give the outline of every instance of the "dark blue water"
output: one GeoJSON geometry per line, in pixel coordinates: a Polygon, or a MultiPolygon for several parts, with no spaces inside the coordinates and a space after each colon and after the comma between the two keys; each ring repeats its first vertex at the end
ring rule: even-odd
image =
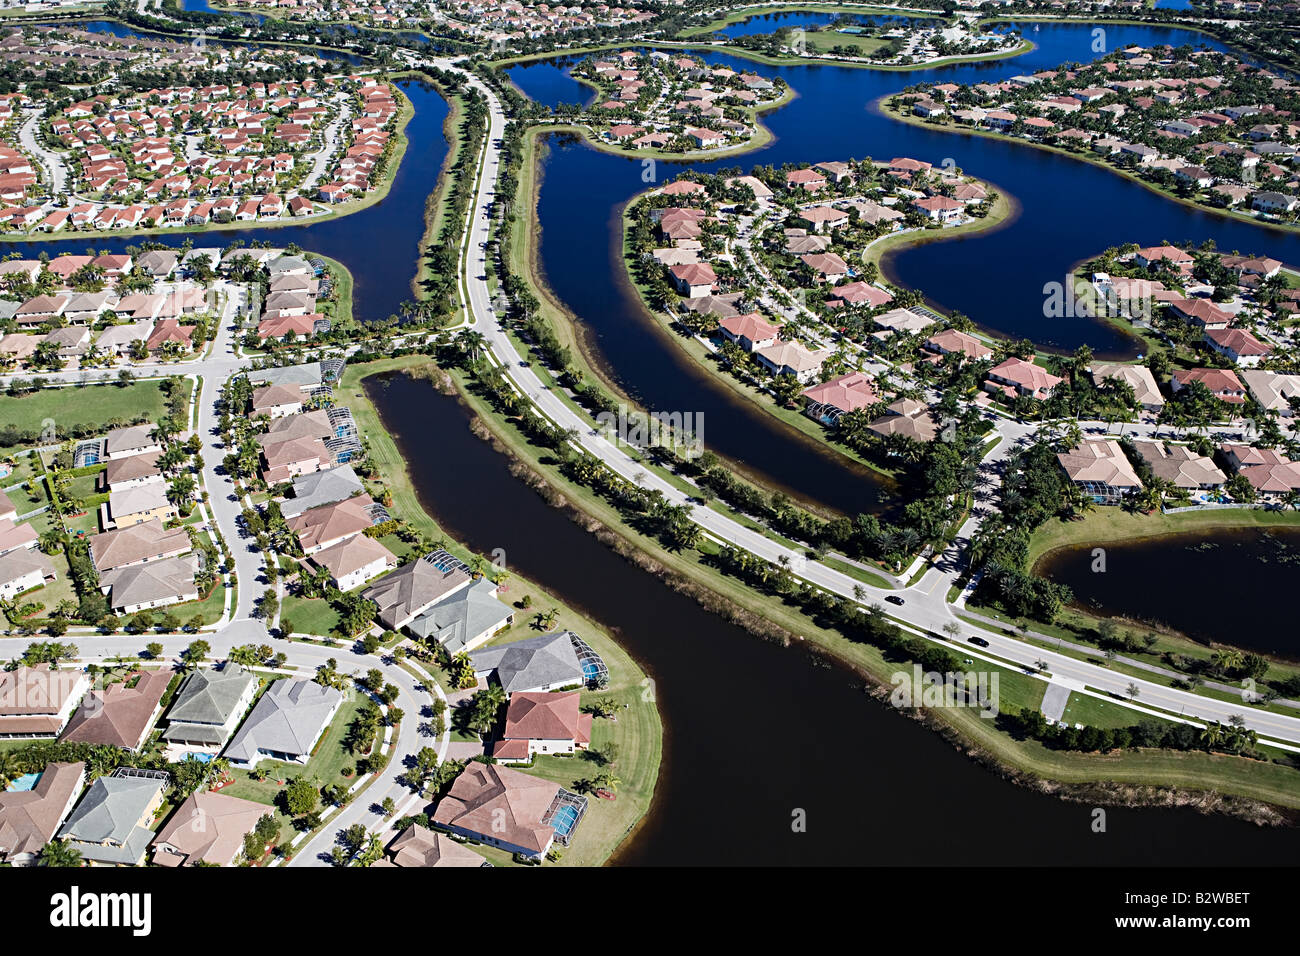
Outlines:
{"type": "MultiPolygon", "coordinates": [[[[781,27],[788,27],[809,29],[834,23],[840,18],[841,14],[830,12],[800,11],[789,11],[757,15],[712,32],[709,36],[733,37],[773,33],[781,27]]],[[[911,22],[922,22],[932,18],[919,16],[915,18],[890,14],[853,14],[847,19],[851,24],[868,25],[886,25],[893,26],[911,22]]]]}
{"type": "Polygon", "coordinates": [[[363,320],[381,319],[396,313],[401,302],[412,298],[411,285],[424,228],[423,214],[426,198],[435,183],[448,148],[441,128],[447,114],[447,105],[431,86],[418,81],[405,81],[398,84],[416,110],[406,129],[409,145],[388,195],[380,202],[356,214],[315,224],[212,232],[204,234],[162,234],[139,237],[112,237],[97,233],[48,242],[7,244],[31,258],[44,251],[53,257],[62,252],[84,253],[87,248],[112,252],[149,240],[178,246],[188,238],[197,246],[225,247],[237,238],[246,242],[261,240],[280,247],[294,242],[306,249],[338,259],[350,269],[354,278],[354,315],[363,320]]]}
{"type": "MultiPolygon", "coordinates": [[[[93,33],[98,33],[121,37],[132,37],[183,42],[177,35],[145,30],[121,22],[106,20],[63,20],[59,21],[34,23],[29,25],[69,28],[73,27],[93,33]]],[[[344,61],[355,67],[366,61],[361,56],[341,50],[321,47],[313,50],[313,54],[322,59],[344,61]]],[[[274,42],[262,44],[256,41],[239,41],[223,40],[217,37],[205,36],[203,42],[222,46],[251,48],[264,45],[274,46],[274,42]]]]}
{"type": "MultiPolygon", "coordinates": [[[[936,303],[965,312],[987,330],[1066,351],[1085,343],[1100,355],[1130,357],[1136,353],[1136,341],[1088,317],[1044,319],[1044,283],[1062,280],[1069,266],[1117,242],[1215,239],[1221,248],[1266,252],[1285,261],[1300,261],[1300,238],[1172,203],[1104,169],[1013,143],[904,125],[874,111],[875,100],[922,81],[981,82],[1049,68],[1070,61],[1088,61],[1129,44],[1189,43],[1227,49],[1195,33],[1166,27],[1044,23],[1038,31],[1026,30],[1036,48],[1016,58],[911,72],[879,71],[837,66],[769,66],[711,51],[699,53],[706,61],[784,77],[799,95],[792,103],[764,117],[776,140],[752,153],[695,166],[701,170],[847,158],[911,156],[938,164],[949,158],[966,172],[990,181],[1019,199],[1021,214],[1003,229],[976,237],[909,248],[886,261],[887,269],[899,282],[922,289],[936,303]]],[[[683,396],[678,377],[666,371],[664,349],[649,350],[639,307],[627,297],[610,241],[610,212],[646,187],[640,164],[580,146],[555,149],[546,162],[540,216],[543,227],[541,262],[557,294],[584,322],[625,384],[647,396],[683,396]],[[592,268],[604,256],[610,268],[592,268]]],[[[513,82],[543,103],[582,102],[590,91],[558,70],[532,67],[511,70],[513,82]]],[[[661,162],[656,172],[660,180],[670,179],[683,167],[661,162]]]]}

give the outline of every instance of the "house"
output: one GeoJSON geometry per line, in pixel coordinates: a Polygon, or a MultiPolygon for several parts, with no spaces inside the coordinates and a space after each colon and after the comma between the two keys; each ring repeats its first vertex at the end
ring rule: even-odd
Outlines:
{"type": "Polygon", "coordinates": [[[46,556],[36,549],[17,548],[0,556],[0,600],[13,601],[18,595],[52,582],[57,579],[57,572],[46,556]]]}
{"type": "Polygon", "coordinates": [[[846,262],[837,254],[829,252],[818,252],[799,256],[800,260],[813,272],[817,280],[833,284],[848,275],[848,267],[846,262]]]}
{"type": "Polygon", "coordinates": [[[1190,491],[1218,489],[1226,479],[1225,475],[1213,462],[1211,458],[1197,454],[1187,445],[1171,445],[1157,441],[1134,440],[1133,444],[1137,452],[1150,468],[1154,476],[1171,483],[1174,487],[1190,491]]]}
{"type": "Polygon", "coordinates": [[[912,206],[921,213],[931,220],[945,224],[959,221],[965,211],[965,204],[955,199],[941,195],[918,199],[913,201],[912,206]]]}
{"type": "Polygon", "coordinates": [[[292,480],[302,475],[317,472],[333,463],[333,458],[324,441],[318,437],[303,437],[283,441],[263,446],[262,458],[267,466],[261,475],[268,485],[275,485],[292,480]]]}
{"type": "Polygon", "coordinates": [[[471,762],[453,782],[448,792],[438,803],[432,821],[450,831],[535,860],[543,859],[555,839],[555,829],[543,820],[551,814],[557,799],[565,791],[557,784],[502,766],[471,762]]]}
{"type": "Polygon", "coordinates": [[[168,488],[162,481],[135,485],[121,489],[112,489],[106,506],[106,519],[103,524],[107,528],[121,528],[154,520],[166,521],[179,516],[178,508],[168,500],[168,488]]]}
{"type": "Polygon", "coordinates": [[[753,353],[760,364],[776,375],[790,375],[801,383],[806,383],[814,379],[820,371],[830,350],[812,352],[797,342],[782,342],[757,350],[753,353]]]}
{"type": "Polygon", "coordinates": [[[1265,370],[1247,369],[1241,372],[1240,377],[1252,398],[1267,410],[1288,418],[1296,415],[1291,401],[1300,402],[1300,375],[1279,373],[1265,370]]]}
{"type": "Polygon", "coordinates": [[[879,399],[873,378],[863,372],[851,372],[811,387],[801,393],[806,401],[804,412],[814,419],[828,425],[834,425],[844,413],[874,405],[879,399]]]}
{"type": "Polygon", "coordinates": [[[798,217],[803,221],[807,222],[815,233],[821,234],[849,222],[850,214],[844,210],[824,205],[817,205],[801,210],[798,217]]]}
{"type": "Polygon", "coordinates": [[[1057,458],[1068,478],[1099,504],[1118,504],[1127,496],[1141,490],[1141,482],[1118,442],[1111,439],[1089,439],[1067,452],[1058,454],[1057,458]]]}
{"type": "Polygon", "coordinates": [[[827,184],[825,176],[821,173],[813,169],[804,169],[787,172],[785,180],[787,189],[800,189],[807,192],[816,192],[824,188],[827,184]]]}
{"type": "Polygon", "coordinates": [[[108,432],[104,440],[104,457],[110,461],[149,453],[162,452],[162,445],[153,435],[155,426],[149,423],[139,425],[116,429],[108,432]]]}
{"type": "Polygon", "coordinates": [[[103,865],[138,866],[144,862],[147,848],[154,835],[151,825],[163,801],[167,779],[165,773],[155,776],[111,776],[97,778],[58,833],[79,853],[84,861],[103,865]]]}
{"type": "Polygon", "coordinates": [[[776,344],[779,338],[780,327],[767,321],[758,313],[748,313],[743,315],[728,316],[719,320],[719,333],[725,338],[749,352],[776,344]]]}
{"type": "Polygon", "coordinates": [[[287,520],[287,526],[297,535],[305,555],[310,555],[360,534],[373,525],[369,509],[374,503],[367,494],[339,502],[318,507],[287,520]]]}
{"type": "Polygon", "coordinates": [[[1213,350],[1226,357],[1236,365],[1251,367],[1257,366],[1261,360],[1272,354],[1272,348],[1261,341],[1249,331],[1241,328],[1226,328],[1224,329],[1208,329],[1205,333],[1205,341],[1213,350]]]}
{"type": "Polygon", "coordinates": [[[1178,317],[1191,324],[1197,325],[1206,330],[1219,329],[1226,329],[1233,320],[1233,315],[1206,299],[1197,298],[1189,299],[1173,299],[1169,304],[1170,310],[1178,317]]]}
{"type": "Polygon", "coordinates": [[[1222,449],[1230,465],[1250,482],[1259,498],[1266,501],[1281,501],[1294,492],[1300,492],[1300,462],[1295,462],[1273,449],[1234,444],[1224,445],[1222,449]]]}
{"type": "Polygon", "coordinates": [[[391,865],[399,867],[481,867],[489,865],[485,859],[464,845],[452,839],[446,834],[426,828],[417,824],[411,824],[388,845],[387,852],[391,865]]]}
{"type": "Polygon", "coordinates": [[[893,300],[892,294],[874,285],[861,281],[857,281],[836,286],[833,295],[826,301],[827,307],[838,308],[848,305],[860,305],[869,308],[876,308],[887,304],[893,300]]]}
{"type": "Polygon", "coordinates": [[[146,342],[147,349],[152,353],[162,353],[166,347],[170,346],[183,353],[187,353],[193,349],[193,342],[192,338],[195,326],[182,325],[176,318],[163,318],[155,327],[146,342]]]}
{"type": "Polygon", "coordinates": [[[287,519],[294,517],[314,508],[346,499],[364,492],[364,486],[349,464],[301,475],[293,479],[293,497],[280,501],[281,514],[287,519]]]}
{"type": "Polygon", "coordinates": [[[922,443],[932,442],[937,436],[940,429],[927,405],[923,402],[913,399],[899,399],[886,407],[886,414],[868,424],[868,430],[884,438],[899,437],[922,443]]]}
{"type": "Polygon", "coordinates": [[[197,791],[185,799],[151,842],[154,864],[168,867],[193,866],[200,864],[231,867],[242,854],[244,838],[271,809],[266,805],[210,791],[197,791]]]}
{"type": "Polygon", "coordinates": [[[74,709],[91,686],[90,677],[83,671],[75,669],[53,669],[46,663],[33,666],[21,665],[11,671],[0,671],[0,739],[57,737],[69,720],[74,709]]]}
{"type": "Polygon", "coordinates": [[[109,595],[108,604],[117,613],[132,614],[145,610],[150,610],[199,599],[199,594],[195,578],[199,563],[199,556],[193,553],[111,569],[100,574],[100,590],[109,595]]]}
{"type": "Polygon", "coordinates": [[[1011,397],[1019,395],[1045,400],[1063,380],[1031,362],[1012,356],[990,370],[984,389],[991,393],[1001,393],[1011,397]]]}
{"type": "Polygon", "coordinates": [[[30,523],[16,524],[11,518],[0,518],[0,557],[4,556],[17,551],[34,549],[38,544],[39,536],[30,523]]]}
{"type": "Polygon", "coordinates": [[[468,588],[460,590],[435,604],[408,625],[408,630],[415,638],[436,640],[453,655],[463,650],[473,650],[513,624],[514,610],[497,599],[498,586],[485,577],[477,580],[468,588]]]}
{"type": "Polygon", "coordinates": [[[143,745],[161,711],[161,701],[172,679],[172,673],[165,669],[139,671],[123,681],[90,691],[83,699],[60,737],[60,742],[99,744],[135,751],[143,745]]]}
{"type": "Polygon", "coordinates": [[[378,607],[377,617],[384,626],[391,630],[400,630],[439,601],[470,585],[471,577],[467,569],[444,552],[435,553],[412,561],[381,579],[362,593],[364,597],[375,602],[378,607]]]}
{"type": "Polygon", "coordinates": [[[162,738],[175,748],[216,753],[224,746],[250,705],[259,685],[258,676],[238,663],[227,661],[221,669],[201,669],[193,671],[185,680],[167,714],[167,726],[162,733],[162,738]]]}
{"type": "Polygon", "coordinates": [[[1108,381],[1124,382],[1132,388],[1134,397],[1140,408],[1150,412],[1159,412],[1164,405],[1165,401],[1150,369],[1143,365],[1127,364],[1099,364],[1088,368],[1090,376],[1097,387],[1108,381]]]}
{"type": "Polygon", "coordinates": [[[85,764],[81,762],[51,762],[46,765],[35,784],[29,789],[0,791],[0,860],[11,866],[29,866],[35,864],[41,849],[55,837],[81,792],[85,781],[85,764]]]}
{"type": "Polygon", "coordinates": [[[120,490],[148,483],[160,483],[164,481],[164,475],[157,462],[162,457],[162,452],[152,452],[109,460],[106,464],[103,480],[104,486],[110,489],[120,490]]]}
{"type": "Polygon", "coordinates": [[[95,535],[89,539],[89,552],[93,564],[100,575],[114,569],[178,556],[191,551],[192,543],[184,528],[166,529],[162,521],[157,519],[95,535]]]}
{"type": "Polygon", "coordinates": [[[670,267],[669,272],[679,293],[685,297],[692,298],[708,295],[717,283],[717,275],[708,263],[688,263],[670,267]]]}
{"type": "Polygon", "coordinates": [[[1236,405],[1245,403],[1245,389],[1241,382],[1233,371],[1224,369],[1201,368],[1189,370],[1176,370],[1173,374],[1171,384],[1172,391],[1176,393],[1193,382],[1199,382],[1207,388],[1211,394],[1225,402],[1236,405]]]}
{"type": "Polygon", "coordinates": [[[269,415],[272,419],[300,413],[307,397],[302,390],[283,385],[268,385],[254,390],[252,396],[252,415],[269,415]]]}
{"type": "Polygon", "coordinates": [[[100,351],[120,358],[129,354],[135,342],[147,343],[153,331],[154,325],[150,319],[121,325],[113,325],[101,332],[94,344],[100,351]]]}
{"type": "Polygon", "coordinates": [[[379,541],[364,534],[356,534],[323,547],[312,555],[311,561],[314,566],[325,569],[336,587],[345,592],[350,591],[379,575],[391,570],[397,566],[397,558],[379,541]]]}
{"type": "Polygon", "coordinates": [[[510,697],[504,730],[501,737],[492,746],[491,754],[499,763],[526,762],[535,754],[573,753],[588,747],[591,741],[592,715],[581,713],[579,705],[579,691],[558,693],[517,692],[510,697]]]}
{"type": "Polygon", "coordinates": [[[923,343],[924,347],[940,355],[959,353],[972,360],[981,361],[992,357],[994,351],[972,335],[955,329],[948,329],[932,335],[923,343]]]}
{"type": "Polygon", "coordinates": [[[579,653],[580,639],[573,632],[566,631],[480,649],[471,655],[471,662],[478,679],[495,678],[508,695],[518,691],[541,692],[579,686],[587,682],[579,653]]]}
{"type": "Polygon", "coordinates": [[[1295,209],[1300,200],[1290,195],[1274,191],[1262,190],[1254,193],[1251,204],[1252,208],[1258,211],[1266,213],[1289,213],[1295,209]]]}
{"type": "Polygon", "coordinates": [[[264,759],[301,764],[305,764],[317,742],[337,713],[345,698],[341,691],[306,680],[283,679],[275,681],[259,700],[224,752],[224,756],[234,765],[251,769],[264,759]]]}

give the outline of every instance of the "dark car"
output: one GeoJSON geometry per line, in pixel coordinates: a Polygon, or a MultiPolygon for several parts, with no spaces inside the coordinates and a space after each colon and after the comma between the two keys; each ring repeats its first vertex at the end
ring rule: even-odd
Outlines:
{"type": "Polygon", "coordinates": [[[981,637],[973,636],[968,638],[968,642],[980,647],[985,648],[989,647],[989,642],[981,637]]]}
{"type": "Polygon", "coordinates": [[[884,599],[888,602],[897,605],[902,606],[905,602],[903,598],[896,595],[887,595],[884,599]]]}

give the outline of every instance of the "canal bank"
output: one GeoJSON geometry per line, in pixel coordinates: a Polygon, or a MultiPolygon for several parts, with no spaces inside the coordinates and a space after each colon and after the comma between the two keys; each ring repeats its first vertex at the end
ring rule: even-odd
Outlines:
{"type": "MultiPolygon", "coordinates": [[[[1163,786],[1213,778],[1215,791],[1228,794],[1248,787],[1283,804],[1294,803],[1294,770],[1276,763],[1250,763],[1205,754],[1138,752],[1120,758],[1051,751],[1034,742],[1014,741],[969,711],[930,711],[978,741],[962,751],[980,761],[998,760],[1020,749],[1025,776],[987,774],[919,724],[886,716],[891,708],[867,698],[865,670],[847,671],[809,650],[823,666],[790,667],[787,649],[772,641],[755,641],[739,627],[701,609],[711,604],[689,572],[706,566],[695,554],[674,554],[620,526],[617,514],[591,507],[582,488],[566,481],[542,460],[553,456],[530,446],[512,426],[492,414],[483,400],[461,387],[462,398],[517,460],[516,466],[470,433],[467,414],[423,384],[392,380],[384,395],[373,395],[383,420],[400,434],[417,418],[443,437],[436,455],[401,442],[415,482],[435,513],[470,493],[491,497],[497,507],[438,514],[450,530],[476,548],[507,541],[519,568],[597,618],[622,620],[619,641],[645,665],[655,683],[669,731],[669,764],[650,821],[618,863],[703,862],[724,846],[737,863],[860,862],[915,859],[911,836],[942,806],[915,793],[962,792],[964,809],[981,814],[1001,836],[991,858],[1003,862],[1049,862],[1056,851],[1015,837],[1034,819],[1050,825],[1078,813],[1080,834],[1061,833],[1070,852],[1095,862],[1143,859],[1120,846],[1083,839],[1085,812],[1010,785],[1011,776],[1044,792],[1090,799],[1215,807],[1216,800],[1168,792],[1163,786]],[[808,840],[785,839],[791,808],[803,806],[891,821],[896,838],[865,822],[808,840]],[[727,728],[755,699],[782,716],[757,739],[740,739],[727,728]],[[596,517],[576,523],[516,481],[520,463],[543,476],[543,495],[562,508],[579,503],[596,517]],[[641,568],[662,565],[671,589],[623,561],[611,561],[602,522],[631,545],[627,552],[641,568]],[[729,801],[725,822],[700,809],[701,794],[743,793],[745,801],[729,801]],[[858,728],[826,747],[826,727],[858,728]],[[908,780],[907,787],[882,788],[867,781],[908,780]],[[770,833],[770,845],[754,846],[755,832],[770,833]],[[1044,781],[1038,774],[1070,782],[1070,787],[1044,781]],[[772,754],[780,754],[780,769],[769,769],[772,754]],[[461,467],[450,469],[439,463],[448,457],[461,467]],[[710,727],[708,735],[686,729],[710,727]]],[[[824,646],[842,660],[873,661],[878,674],[899,669],[877,650],[819,627],[780,600],[733,583],[749,625],[759,612],[805,638],[794,647],[824,646]]],[[[1220,819],[1124,808],[1113,812],[1142,822],[1143,843],[1165,822],[1181,830],[1220,819]]],[[[1192,859],[1172,844],[1161,860],[1192,859]]],[[[1012,696],[1030,702],[1033,694],[1020,684],[1012,696]]]]}
{"type": "Polygon", "coordinates": [[[1243,508],[1149,515],[1109,508],[1093,511],[1077,522],[1049,521],[1031,538],[1028,563],[1033,572],[1072,587],[1075,609],[1095,619],[1117,618],[1138,628],[1146,626],[1186,641],[1177,651],[1207,658],[1206,645],[1223,645],[1264,654],[1282,663],[1300,662],[1300,648],[1280,599],[1288,592],[1300,566],[1300,516],[1299,512],[1243,508]],[[1189,600],[1188,585],[1194,582],[1202,597],[1189,600]]]}
{"type": "MultiPolygon", "coordinates": [[[[371,483],[377,500],[390,493],[394,514],[429,541],[435,542],[469,564],[477,553],[492,560],[486,569],[503,590],[499,599],[515,608],[515,624],[503,635],[493,639],[492,646],[568,629],[574,631],[599,654],[610,670],[609,686],[597,692],[584,692],[584,703],[608,697],[617,708],[616,720],[596,719],[592,747],[599,751],[611,742],[618,750],[611,769],[619,781],[614,802],[593,798],[573,846],[563,852],[562,866],[592,866],[604,864],[641,823],[651,804],[662,759],[663,726],[647,675],[618,642],[616,632],[576,609],[516,567],[511,547],[505,540],[487,549],[465,546],[455,530],[432,518],[411,480],[411,471],[401,445],[426,441],[427,426],[417,426],[413,434],[389,433],[371,398],[384,392],[384,382],[396,371],[420,377],[399,379],[434,387],[438,381],[425,357],[411,356],[349,365],[333,393],[336,403],[350,408],[381,479],[371,483]],[[554,618],[546,628],[533,619],[554,611],[554,618]]],[[[600,771],[595,760],[582,756],[541,758],[526,772],[552,779],[570,789],[600,771]]],[[[489,496],[460,497],[458,508],[491,507],[489,496]]],[[[454,692],[442,670],[434,670],[449,692],[454,692]]],[[[510,860],[505,853],[493,860],[498,866],[510,860]]],[[[287,601],[285,614],[295,613],[287,601]]]]}

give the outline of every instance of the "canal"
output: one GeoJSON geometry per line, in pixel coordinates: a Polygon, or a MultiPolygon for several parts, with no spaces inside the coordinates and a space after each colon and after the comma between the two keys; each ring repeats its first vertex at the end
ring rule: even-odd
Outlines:
{"type": "Polygon", "coordinates": [[[1300,660],[1300,641],[1281,604],[1300,578],[1300,528],[1251,528],[1178,534],[1150,540],[1105,544],[1104,574],[1096,572],[1092,545],[1059,549],[1044,556],[1034,570],[1072,588],[1078,608],[1102,616],[1120,616],[1177,630],[1201,642],[1218,642],[1291,660],[1300,660]],[[1193,589],[1208,596],[1200,600],[1186,599],[1193,589]]]}
{"type": "Polygon", "coordinates": [[[1266,830],[1221,816],[1203,816],[1191,810],[1110,808],[1104,835],[1091,831],[1092,808],[1033,793],[979,767],[926,728],[867,696],[852,672],[748,635],[620,558],[509,473],[508,460],[469,432],[469,412],[424,381],[394,374],[367,381],[367,393],[397,441],[425,507],[451,535],[482,554],[503,548],[507,565],[609,627],[615,638],[650,675],[667,734],[661,775],[650,816],[614,861],[624,865],[1049,864],[1261,864],[1289,862],[1300,849],[1300,830],[1266,830]],[[807,831],[792,832],[792,814],[806,813],[807,831]]]}

